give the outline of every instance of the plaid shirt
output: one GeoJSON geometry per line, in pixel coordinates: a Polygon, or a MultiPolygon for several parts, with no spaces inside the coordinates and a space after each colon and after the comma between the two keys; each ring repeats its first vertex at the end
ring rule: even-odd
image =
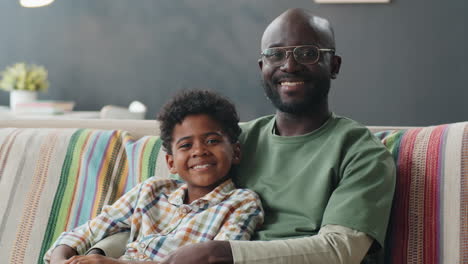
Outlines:
{"type": "Polygon", "coordinates": [[[43,259],[48,263],[53,248],[62,244],[67,245],[75,249],[79,254],[83,254],[96,243],[107,236],[118,232],[129,231],[130,236],[125,255],[120,258],[123,260],[146,260],[161,261],[169,254],[183,245],[211,240],[248,240],[256,227],[263,223],[263,213],[260,200],[254,192],[244,189],[236,189],[232,181],[228,180],[203,197],[188,204],[183,203],[187,186],[180,181],[165,179],[157,179],[153,177],[136,186],[112,205],[104,207],[101,213],[95,218],[69,232],[62,233],[43,259]]]}

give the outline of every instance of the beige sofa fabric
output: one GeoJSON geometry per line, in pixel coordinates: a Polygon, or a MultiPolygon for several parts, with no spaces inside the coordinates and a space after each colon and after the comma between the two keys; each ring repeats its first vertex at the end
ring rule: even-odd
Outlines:
{"type": "Polygon", "coordinates": [[[0,128],[14,127],[17,128],[86,128],[108,130],[120,130],[127,131],[136,139],[146,135],[159,135],[159,128],[157,120],[123,120],[111,119],[107,120],[97,119],[32,119],[18,119],[16,120],[0,120],[0,128]]]}

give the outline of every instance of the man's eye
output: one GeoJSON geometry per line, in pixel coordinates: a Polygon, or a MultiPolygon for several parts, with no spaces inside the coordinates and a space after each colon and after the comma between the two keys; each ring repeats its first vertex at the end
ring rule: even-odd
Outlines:
{"type": "Polygon", "coordinates": [[[278,58],[282,57],[282,53],[280,52],[274,52],[266,55],[268,56],[266,57],[274,58],[278,58]]]}
{"type": "Polygon", "coordinates": [[[300,51],[298,55],[301,57],[308,58],[313,58],[317,57],[317,52],[314,50],[303,50],[301,51],[300,51]]]}
{"type": "Polygon", "coordinates": [[[283,57],[283,52],[282,52],[279,50],[267,50],[264,55],[265,57],[270,58],[279,58],[283,57]]]}

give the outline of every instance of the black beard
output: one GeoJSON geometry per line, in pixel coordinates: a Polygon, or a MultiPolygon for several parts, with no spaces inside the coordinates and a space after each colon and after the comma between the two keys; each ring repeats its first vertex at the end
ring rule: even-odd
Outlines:
{"type": "Polygon", "coordinates": [[[279,111],[291,114],[298,115],[314,112],[318,110],[323,104],[327,102],[330,85],[330,80],[326,83],[321,83],[322,90],[321,88],[315,93],[307,92],[305,97],[303,101],[295,103],[284,103],[281,99],[276,87],[271,87],[268,83],[261,79],[262,86],[267,97],[272,103],[279,111]]]}

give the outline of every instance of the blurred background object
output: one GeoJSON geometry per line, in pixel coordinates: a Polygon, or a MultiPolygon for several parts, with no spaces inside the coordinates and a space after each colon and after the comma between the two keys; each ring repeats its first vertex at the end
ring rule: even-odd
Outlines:
{"type": "Polygon", "coordinates": [[[133,101],[128,107],[124,107],[112,105],[107,105],[102,108],[100,112],[100,118],[103,119],[145,119],[145,115],[147,111],[147,107],[142,103],[138,101],[133,101]]]}
{"type": "Polygon", "coordinates": [[[53,0],[20,0],[20,2],[21,6],[30,8],[39,7],[45,6],[50,4],[55,1],[53,0]]]}
{"type": "Polygon", "coordinates": [[[10,92],[10,107],[14,112],[18,104],[29,103],[36,101],[38,92],[46,92],[49,86],[48,77],[48,72],[44,67],[33,64],[17,63],[12,66],[8,67],[2,72],[0,73],[1,77],[0,82],[0,89],[10,92]]]}

